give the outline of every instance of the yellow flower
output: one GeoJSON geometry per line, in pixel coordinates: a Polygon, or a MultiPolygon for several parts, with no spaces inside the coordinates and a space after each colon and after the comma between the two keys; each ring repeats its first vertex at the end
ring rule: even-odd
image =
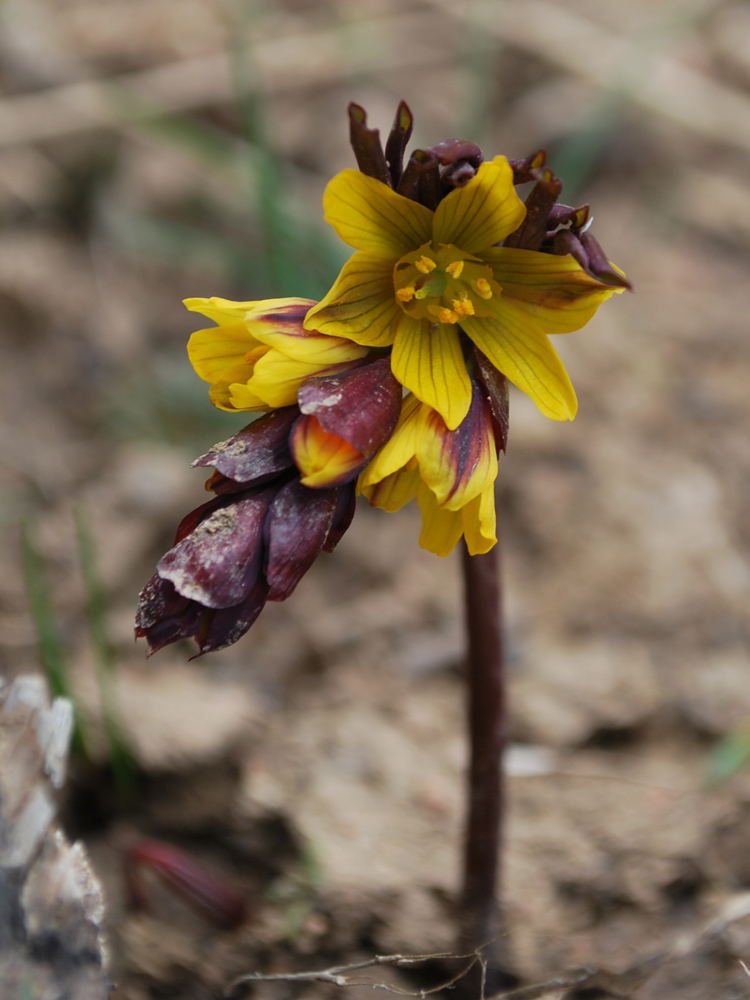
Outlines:
{"type": "Polygon", "coordinates": [[[299,298],[272,299],[239,303],[213,297],[185,299],[184,303],[189,310],[200,313],[215,321],[218,326],[198,331],[191,336],[188,345],[188,355],[199,377],[211,384],[210,399],[218,408],[229,411],[259,410],[263,411],[296,403],[298,389],[303,381],[313,375],[332,374],[347,370],[353,362],[365,356],[370,348],[355,344],[350,340],[307,331],[302,326],[304,318],[313,301],[299,298]]]}
{"type": "Polygon", "coordinates": [[[522,223],[527,210],[514,191],[512,167],[503,156],[480,165],[475,177],[443,198],[435,211],[392,190],[383,182],[353,170],[344,170],[329,183],[324,196],[325,215],[340,237],[357,251],[345,265],[332,289],[307,315],[304,328],[373,348],[393,346],[391,360],[394,375],[414,396],[440,413],[448,429],[458,428],[470,408],[472,391],[461,342],[462,330],[501,373],[530,396],[545,415],[558,420],[573,419],[577,408],[575,393],[566,372],[547,335],[579,330],[593,315],[601,302],[618,289],[590,277],[572,257],[497,246],[522,223]]]}
{"type": "Polygon", "coordinates": [[[469,412],[456,430],[449,430],[440,414],[411,394],[406,397],[398,424],[392,436],[361,475],[358,482],[358,492],[365,495],[371,504],[387,511],[397,510],[416,496],[422,515],[421,546],[440,556],[448,556],[463,534],[471,555],[487,552],[496,543],[495,524],[494,483],[497,475],[497,448],[489,405],[479,385],[472,379],[469,412]]]}

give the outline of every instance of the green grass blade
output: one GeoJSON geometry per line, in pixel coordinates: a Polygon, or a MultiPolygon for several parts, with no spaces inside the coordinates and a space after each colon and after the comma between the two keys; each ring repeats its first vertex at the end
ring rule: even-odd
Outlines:
{"type": "Polygon", "coordinates": [[[744,767],[750,762],[750,724],[746,722],[739,726],[716,744],[708,755],[706,763],[706,780],[709,785],[715,785],[727,780],[744,767]]]}
{"type": "Polygon", "coordinates": [[[86,756],[86,746],[76,701],[68,678],[65,645],[61,636],[53,608],[50,591],[43,563],[33,536],[33,530],[28,520],[23,520],[20,526],[23,569],[31,613],[38,641],[41,663],[53,697],[67,697],[74,707],[73,748],[86,756]]]}
{"type": "Polygon", "coordinates": [[[126,802],[132,801],[135,793],[135,762],[123,734],[117,702],[115,681],[116,653],[108,631],[106,594],[99,575],[96,556],[96,549],[87,518],[81,510],[76,510],[74,514],[80,562],[84,586],[87,620],[95,658],[105,735],[116,787],[121,799],[126,802]]]}

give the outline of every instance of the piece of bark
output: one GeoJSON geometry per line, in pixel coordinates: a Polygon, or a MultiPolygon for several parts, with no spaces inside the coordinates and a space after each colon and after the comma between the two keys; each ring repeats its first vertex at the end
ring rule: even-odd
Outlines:
{"type": "Polygon", "coordinates": [[[104,910],[103,893],[81,843],[70,844],[56,822],[55,790],[63,785],[74,714],[69,700],[57,697],[50,708],[45,681],[39,676],[25,675],[0,688],[0,997],[23,997],[33,1000],[62,1000],[71,996],[79,1000],[103,1000],[112,990],[106,971],[106,956],[102,933],[104,910]]]}

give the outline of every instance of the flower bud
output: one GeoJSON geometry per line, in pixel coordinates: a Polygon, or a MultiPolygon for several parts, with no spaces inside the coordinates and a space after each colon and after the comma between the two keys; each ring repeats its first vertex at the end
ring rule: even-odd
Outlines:
{"type": "Polygon", "coordinates": [[[180,639],[193,638],[199,647],[199,655],[224,648],[236,642],[252,626],[268,600],[286,600],[322,550],[331,552],[351,523],[354,510],[354,482],[340,488],[310,490],[302,485],[294,467],[288,443],[290,429],[300,414],[296,406],[266,414],[229,439],[216,445],[194,464],[216,470],[208,485],[218,495],[186,516],[180,524],[172,549],[158,562],[157,571],[141,593],[136,619],[136,636],[146,638],[150,654],[180,639]]]}
{"type": "Polygon", "coordinates": [[[291,431],[291,447],[295,462],[302,473],[302,485],[317,489],[339,485],[353,480],[377,451],[390,437],[396,426],[401,408],[402,389],[392,373],[389,358],[382,358],[344,374],[308,379],[300,388],[298,396],[302,416],[291,431]]]}

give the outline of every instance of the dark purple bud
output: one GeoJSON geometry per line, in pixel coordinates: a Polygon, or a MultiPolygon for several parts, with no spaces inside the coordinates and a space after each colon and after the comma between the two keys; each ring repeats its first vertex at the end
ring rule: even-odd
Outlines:
{"type": "Polygon", "coordinates": [[[219,497],[224,498],[247,490],[247,486],[226,477],[216,470],[205,484],[205,489],[216,494],[219,497]]]}
{"type": "Polygon", "coordinates": [[[366,127],[366,113],[363,108],[354,103],[349,103],[348,110],[350,125],[350,140],[360,171],[365,174],[390,186],[391,182],[390,175],[382,147],[378,130],[366,127]]]}
{"type": "Polygon", "coordinates": [[[438,160],[433,154],[422,150],[415,150],[411,155],[399,182],[398,191],[403,196],[421,203],[432,210],[436,207],[440,199],[440,182],[438,160]]]}
{"type": "Polygon", "coordinates": [[[435,210],[443,196],[443,191],[439,171],[437,167],[431,168],[419,174],[419,180],[418,199],[420,203],[431,210],[435,210]]]}
{"type": "Polygon", "coordinates": [[[171,581],[180,594],[210,608],[230,608],[245,600],[255,584],[261,569],[262,559],[262,528],[273,491],[267,490],[222,506],[200,522],[193,532],[171,549],[158,563],[157,570],[161,577],[171,581]]]}
{"type": "Polygon", "coordinates": [[[445,193],[450,193],[451,190],[465,186],[476,174],[476,168],[471,164],[466,161],[459,161],[445,169],[442,174],[441,179],[442,187],[445,193]]]}
{"type": "Polygon", "coordinates": [[[332,526],[337,510],[337,489],[313,490],[301,485],[297,478],[281,489],[271,505],[265,527],[267,559],[265,575],[269,586],[269,601],[283,601],[289,596],[320,553],[332,526]]]}
{"type": "Polygon", "coordinates": [[[588,274],[589,272],[589,257],[580,240],[571,230],[565,229],[560,231],[555,234],[552,246],[552,250],[553,254],[562,256],[569,255],[573,257],[588,274]]]}
{"type": "Polygon", "coordinates": [[[580,235],[580,242],[589,259],[588,273],[603,283],[611,286],[620,287],[632,290],[632,285],[625,277],[617,272],[609,262],[601,246],[591,233],[587,232],[580,235]]]}
{"type": "Polygon", "coordinates": [[[332,553],[351,524],[356,510],[356,502],[355,483],[351,482],[342,486],[337,489],[337,506],[332,527],[322,549],[328,553],[332,553]]]}
{"type": "Polygon", "coordinates": [[[511,159],[509,162],[514,172],[514,179],[513,181],[515,185],[525,183],[535,179],[534,173],[543,168],[546,162],[546,153],[543,149],[524,159],[511,159]]]}
{"type": "Polygon", "coordinates": [[[526,200],[526,215],[520,227],[506,238],[503,246],[536,251],[540,249],[546,235],[550,213],[562,190],[562,183],[547,168],[530,171],[537,181],[526,200]]]}
{"type": "Polygon", "coordinates": [[[466,161],[476,169],[483,161],[483,154],[481,148],[473,142],[459,139],[449,139],[441,142],[429,148],[428,152],[434,155],[442,166],[448,166],[461,161],[466,161]]]}
{"type": "Polygon", "coordinates": [[[368,459],[391,437],[396,425],[401,411],[402,389],[392,373],[389,358],[381,358],[363,367],[336,375],[310,378],[301,385],[298,395],[300,409],[303,414],[316,417],[325,432],[339,436],[368,459]]]}
{"type": "MultiPolygon", "coordinates": [[[[297,406],[289,406],[270,412],[255,420],[232,437],[213,446],[211,450],[194,462],[192,467],[210,467],[215,469],[224,477],[240,484],[245,488],[262,484],[294,465],[288,443],[290,430],[299,413],[297,406]]],[[[225,489],[216,489],[221,480],[216,479],[216,483],[212,487],[218,492],[229,492],[225,489]]]]}
{"type": "Polygon", "coordinates": [[[178,526],[173,544],[176,545],[191,533],[197,526],[210,512],[223,505],[223,501],[219,497],[214,497],[194,510],[184,517],[178,526]]]}
{"type": "Polygon", "coordinates": [[[188,607],[190,600],[178,594],[171,583],[154,574],[141,591],[136,616],[136,629],[140,632],[144,632],[165,617],[179,617],[188,607]]]}
{"type": "Polygon", "coordinates": [[[584,227],[589,218],[590,206],[586,204],[577,208],[570,206],[560,204],[556,204],[551,209],[547,225],[548,230],[552,230],[558,226],[569,226],[574,230],[579,230],[584,227]]]}
{"type": "Polygon", "coordinates": [[[403,158],[405,150],[411,136],[413,124],[413,116],[407,104],[402,100],[398,106],[393,125],[386,144],[385,156],[388,165],[393,188],[397,189],[403,170],[403,158]]]}
{"type": "Polygon", "coordinates": [[[571,230],[562,230],[555,234],[552,246],[553,253],[557,255],[571,255],[590,276],[607,285],[632,289],[631,283],[623,276],[617,273],[609,263],[598,241],[587,233],[577,236],[571,230]]]}
{"type": "Polygon", "coordinates": [[[193,637],[199,629],[203,609],[194,602],[177,593],[172,583],[155,574],[141,591],[136,617],[135,638],[146,638],[149,648],[148,652],[149,656],[170,644],[179,640],[193,637]]]}
{"type": "Polygon", "coordinates": [[[262,611],[268,597],[268,587],[264,578],[260,575],[245,600],[235,606],[217,610],[210,609],[205,611],[200,628],[195,636],[195,640],[199,647],[199,652],[193,659],[208,653],[218,651],[234,644],[245,634],[254,623],[262,611]]]}
{"type": "Polygon", "coordinates": [[[495,368],[486,356],[475,346],[474,351],[477,362],[479,378],[491,410],[498,449],[505,453],[507,448],[509,424],[509,399],[508,382],[505,376],[495,368]]]}

